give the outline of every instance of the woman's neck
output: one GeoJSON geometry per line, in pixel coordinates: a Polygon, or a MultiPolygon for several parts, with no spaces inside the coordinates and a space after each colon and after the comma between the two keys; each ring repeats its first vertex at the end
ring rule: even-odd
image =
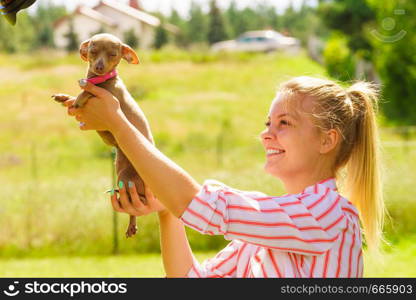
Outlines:
{"type": "Polygon", "coordinates": [[[300,176],[296,178],[292,177],[290,179],[284,180],[282,179],[283,183],[288,194],[298,194],[303,192],[306,187],[316,184],[316,183],[324,180],[330,178],[335,178],[335,174],[334,174],[330,172],[327,173],[322,175],[312,176],[306,176],[302,177],[300,176]]]}

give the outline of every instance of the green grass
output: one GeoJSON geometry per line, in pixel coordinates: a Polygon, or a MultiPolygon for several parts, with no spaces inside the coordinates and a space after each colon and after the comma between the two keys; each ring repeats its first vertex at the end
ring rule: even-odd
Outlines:
{"type": "MultiPolygon", "coordinates": [[[[0,189],[0,257],[6,258],[12,269],[18,269],[13,263],[52,261],[56,260],[56,264],[70,260],[67,256],[88,258],[74,258],[84,262],[98,260],[104,265],[118,259],[125,259],[126,264],[137,257],[107,257],[112,248],[112,211],[108,198],[103,192],[111,187],[111,162],[108,149],[94,132],[80,132],[74,119],[66,116],[65,109],[51,100],[50,95],[60,92],[76,95],[80,91],[76,81],[84,76],[86,66],[77,55],[66,55],[51,53],[35,53],[31,55],[0,55],[0,74],[2,81],[0,88],[0,178],[2,185],[0,189]]],[[[257,190],[276,195],[284,193],[281,183],[263,172],[264,154],[257,135],[263,128],[270,103],[280,82],[298,75],[325,76],[325,70],[304,55],[290,56],[278,53],[267,55],[218,55],[178,52],[166,49],[160,52],[140,53],[142,65],[134,66],[121,62],[119,71],[129,90],[138,101],[150,122],[157,146],[167,155],[184,168],[200,182],[208,178],[215,178],[239,189],[257,190]]],[[[394,145],[389,144],[384,150],[387,174],[384,189],[393,222],[388,225],[389,238],[396,243],[416,229],[416,202],[412,193],[416,179],[416,147],[405,148],[400,145],[402,138],[392,131],[383,131],[383,141],[395,141],[394,145]]],[[[159,251],[157,220],[154,216],[139,218],[140,234],[135,240],[125,240],[123,235],[128,223],[128,217],[120,214],[118,229],[120,252],[124,255],[159,251]]],[[[192,247],[199,252],[218,249],[227,243],[220,237],[207,237],[188,230],[192,247]]],[[[398,248],[397,256],[408,249],[398,248]]],[[[105,274],[98,270],[90,274],[105,274]]]]}
{"type": "MultiPolygon", "coordinates": [[[[139,255],[103,256],[75,257],[36,258],[14,259],[0,259],[0,277],[113,277],[164,277],[165,275],[160,254],[141,254],[139,255]]],[[[364,257],[364,277],[416,277],[416,246],[412,239],[401,242],[384,255],[383,259],[373,260],[369,257],[364,257]]],[[[195,255],[200,262],[215,255],[215,252],[196,252],[195,255]]]]}

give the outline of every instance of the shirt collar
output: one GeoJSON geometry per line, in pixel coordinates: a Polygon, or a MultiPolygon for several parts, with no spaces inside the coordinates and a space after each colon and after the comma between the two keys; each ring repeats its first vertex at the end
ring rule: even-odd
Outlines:
{"type": "Polygon", "coordinates": [[[319,187],[329,188],[333,190],[337,191],[337,188],[336,181],[335,177],[331,177],[326,179],[325,179],[314,184],[305,188],[303,192],[304,193],[318,193],[319,191],[319,187]]]}

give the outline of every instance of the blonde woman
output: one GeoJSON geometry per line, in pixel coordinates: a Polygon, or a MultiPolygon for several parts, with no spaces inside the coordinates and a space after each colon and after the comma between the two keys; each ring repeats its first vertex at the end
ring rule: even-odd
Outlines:
{"type": "Polygon", "coordinates": [[[376,122],[377,94],[369,83],[359,82],[345,89],[333,81],[307,77],[298,77],[283,83],[271,105],[261,137],[265,152],[265,171],[283,182],[287,193],[283,196],[268,195],[258,192],[246,192],[232,188],[220,182],[208,180],[202,185],[150,143],[125,117],[120,109],[118,100],[108,92],[89,83],[82,88],[95,95],[83,109],[72,109],[70,99],[66,103],[69,114],[76,116],[82,130],[108,130],[112,132],[121,148],[143,178],[148,188],[147,193],[150,200],[146,206],[141,203],[133,186],[128,183],[120,183],[120,197],[113,193],[111,200],[115,210],[138,216],[158,211],[161,231],[161,249],[167,277],[363,277],[363,268],[361,223],[368,248],[377,249],[382,236],[383,212],[384,208],[380,186],[378,138],[376,122]],[[221,234],[231,242],[213,258],[201,264],[194,258],[185,233],[184,224],[204,234],[221,234]],[[345,171],[345,197],[339,193],[337,184],[341,171],[345,171]]]}

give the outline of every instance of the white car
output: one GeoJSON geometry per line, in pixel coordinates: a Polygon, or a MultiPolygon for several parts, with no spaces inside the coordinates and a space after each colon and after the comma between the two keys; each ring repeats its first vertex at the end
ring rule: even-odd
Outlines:
{"type": "Polygon", "coordinates": [[[233,52],[231,51],[254,52],[269,52],[279,50],[295,49],[299,48],[300,43],[298,39],[291,37],[287,37],[278,32],[271,30],[265,30],[261,31],[249,31],[244,33],[234,40],[231,40],[214,43],[211,47],[211,50],[215,52],[222,51],[226,51],[233,52]]]}

